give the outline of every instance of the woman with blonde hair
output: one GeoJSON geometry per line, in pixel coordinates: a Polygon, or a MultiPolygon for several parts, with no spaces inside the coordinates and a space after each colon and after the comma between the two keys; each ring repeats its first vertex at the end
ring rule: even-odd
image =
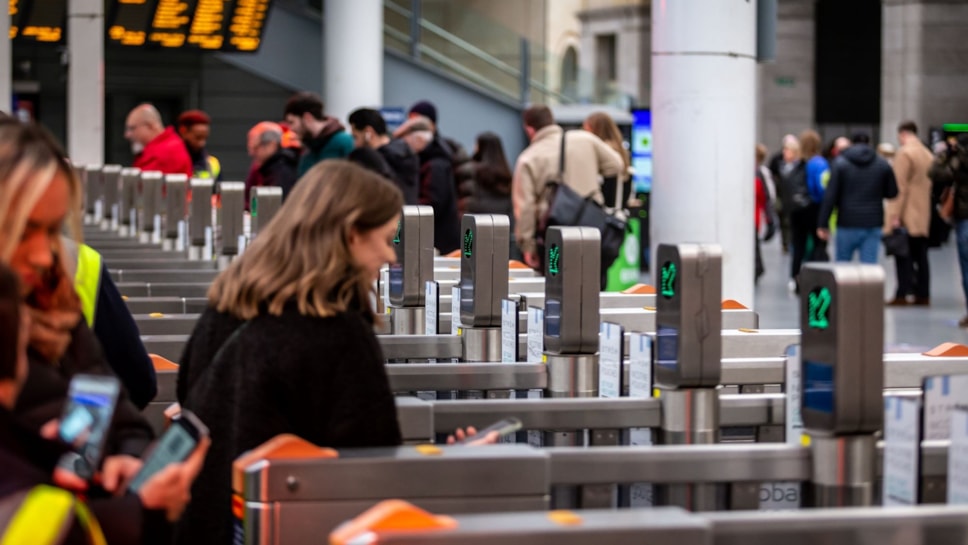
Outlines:
{"type": "Polygon", "coordinates": [[[597,136],[608,145],[620,154],[624,164],[624,173],[617,178],[604,178],[602,190],[606,206],[613,207],[617,206],[624,207],[628,201],[631,194],[631,167],[630,154],[626,148],[620,131],[616,123],[606,112],[594,112],[587,117],[583,123],[583,129],[597,136]]]}
{"type": "MultiPolygon", "coordinates": [[[[72,227],[76,238],[79,234],[80,184],[59,146],[40,128],[3,117],[0,121],[0,262],[17,273],[29,316],[28,374],[10,414],[17,429],[32,436],[56,434],[56,427],[47,425],[61,416],[71,380],[76,374],[113,375],[94,336],[82,318],[81,303],[66,269],[63,234],[66,224],[72,227]]],[[[33,442],[29,458],[58,483],[80,490],[88,488],[93,473],[101,478],[99,488],[86,490],[107,538],[112,543],[163,542],[168,522],[175,519],[184,507],[195,468],[179,463],[146,481],[138,493],[124,495],[128,480],[142,468],[139,457],[153,437],[152,430],[122,388],[106,445],[107,456],[101,467],[87,467],[83,460],[71,459],[70,471],[54,466],[66,451],[64,445],[33,442]],[[116,498],[104,499],[104,492],[120,495],[116,498]]]]}

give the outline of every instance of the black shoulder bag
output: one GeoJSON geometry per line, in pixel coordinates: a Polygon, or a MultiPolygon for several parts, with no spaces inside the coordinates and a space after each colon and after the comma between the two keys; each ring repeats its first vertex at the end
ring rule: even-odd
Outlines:
{"type": "Polygon", "coordinates": [[[628,226],[626,219],[608,211],[590,196],[582,197],[564,182],[565,164],[565,140],[566,132],[562,132],[558,176],[546,183],[545,188],[549,206],[538,227],[538,247],[543,268],[544,256],[544,242],[547,229],[554,226],[579,226],[594,227],[601,232],[601,270],[603,279],[607,270],[617,257],[626,237],[628,226]]]}

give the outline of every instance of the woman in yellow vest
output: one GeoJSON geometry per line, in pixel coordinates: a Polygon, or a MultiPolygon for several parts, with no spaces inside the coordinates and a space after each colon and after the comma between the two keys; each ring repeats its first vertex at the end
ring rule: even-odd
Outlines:
{"type": "Polygon", "coordinates": [[[188,501],[190,486],[201,467],[208,446],[207,439],[186,463],[169,466],[147,481],[138,494],[93,501],[90,507],[71,492],[54,484],[54,464],[66,450],[62,444],[46,440],[19,426],[11,413],[28,373],[27,348],[29,340],[29,319],[24,309],[22,292],[17,274],[0,264],[0,466],[3,470],[0,474],[0,545],[40,545],[81,544],[92,545],[138,543],[170,543],[170,523],[178,517],[188,501]]]}

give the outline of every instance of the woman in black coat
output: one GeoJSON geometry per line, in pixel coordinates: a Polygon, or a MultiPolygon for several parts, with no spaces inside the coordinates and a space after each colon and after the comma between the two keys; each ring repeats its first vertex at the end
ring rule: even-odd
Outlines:
{"type": "MultiPolygon", "coordinates": [[[[514,216],[511,198],[511,188],[512,174],[499,136],[492,132],[484,132],[477,137],[476,147],[472,162],[473,170],[472,187],[466,209],[468,214],[496,214],[508,216],[511,223],[511,232],[514,233],[514,216]]],[[[510,251],[512,259],[522,259],[514,241],[512,239],[510,251]]]]}

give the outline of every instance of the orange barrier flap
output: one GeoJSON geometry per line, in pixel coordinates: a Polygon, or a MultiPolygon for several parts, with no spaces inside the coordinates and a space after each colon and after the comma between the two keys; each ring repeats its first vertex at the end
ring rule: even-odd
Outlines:
{"type": "Polygon", "coordinates": [[[923,355],[933,357],[968,357],[968,346],[962,344],[947,342],[948,343],[943,343],[928,351],[923,353],[923,355]]]}
{"type": "Polygon", "coordinates": [[[731,299],[727,299],[722,302],[722,310],[748,310],[748,307],[736,301],[731,299]]]}
{"type": "Polygon", "coordinates": [[[622,293],[627,294],[655,294],[656,292],[655,287],[647,284],[640,283],[633,286],[622,291],[622,293]]]}
{"type": "Polygon", "coordinates": [[[444,257],[453,258],[459,258],[461,254],[460,248],[445,255],[444,257]]]}
{"type": "Polygon", "coordinates": [[[386,500],[377,504],[366,512],[336,528],[330,535],[329,545],[346,545],[363,534],[385,532],[427,531],[452,529],[457,527],[457,521],[450,517],[434,515],[402,500],[386,500]]]}
{"type": "Polygon", "coordinates": [[[338,458],[338,452],[330,448],[320,447],[292,434],[281,434],[252,450],[242,454],[233,462],[233,490],[239,493],[243,492],[244,476],[245,469],[257,460],[264,459],[272,460],[318,458],[338,458]]]}
{"type": "Polygon", "coordinates": [[[520,261],[516,260],[509,260],[509,269],[516,269],[520,270],[532,268],[520,261]]]}
{"type": "Polygon", "coordinates": [[[163,357],[156,354],[150,354],[149,356],[152,361],[155,370],[158,371],[176,370],[179,368],[177,364],[163,357]]]}

